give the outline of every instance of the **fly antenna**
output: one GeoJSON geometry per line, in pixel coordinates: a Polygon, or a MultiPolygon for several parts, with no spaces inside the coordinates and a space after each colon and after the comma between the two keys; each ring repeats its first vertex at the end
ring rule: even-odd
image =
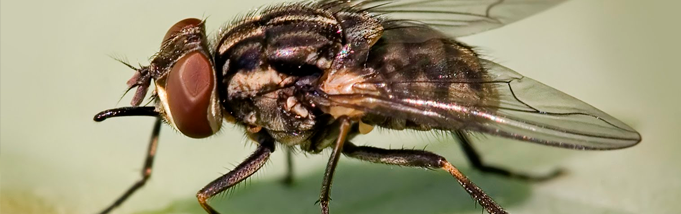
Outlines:
{"type": "Polygon", "coordinates": [[[131,69],[136,70],[134,71],[139,71],[140,69],[133,66],[129,63],[127,61],[129,60],[125,59],[120,58],[122,57],[118,57],[110,55],[109,56],[109,57],[123,64],[131,69]]]}

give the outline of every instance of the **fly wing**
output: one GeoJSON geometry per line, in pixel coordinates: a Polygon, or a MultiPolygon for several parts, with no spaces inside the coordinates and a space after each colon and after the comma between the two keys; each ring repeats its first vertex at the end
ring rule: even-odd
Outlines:
{"type": "Polygon", "coordinates": [[[624,123],[580,100],[534,80],[523,76],[507,68],[487,60],[480,60],[486,67],[488,77],[483,81],[473,82],[447,79],[446,77],[425,81],[407,80],[388,82],[371,82],[357,83],[352,86],[366,91],[367,88],[379,88],[390,84],[390,94],[380,90],[370,91],[366,93],[327,95],[314,101],[319,105],[334,106],[355,109],[368,114],[380,115],[386,117],[405,119],[417,123],[448,130],[462,129],[480,132],[518,140],[574,149],[607,150],[632,146],[641,141],[640,134],[624,123]],[[446,88],[470,86],[475,84],[484,84],[494,89],[497,96],[486,97],[486,102],[474,102],[455,96],[445,98],[438,96],[437,90],[446,90],[446,88]],[[397,94],[408,94],[408,96],[394,96],[397,94]]]}
{"type": "Polygon", "coordinates": [[[460,37],[474,34],[497,28],[532,15],[556,5],[565,0],[349,0],[323,0],[319,3],[328,7],[347,7],[382,15],[387,18],[388,22],[392,21],[409,22],[415,25],[426,25],[437,29],[451,37],[460,37]]]}

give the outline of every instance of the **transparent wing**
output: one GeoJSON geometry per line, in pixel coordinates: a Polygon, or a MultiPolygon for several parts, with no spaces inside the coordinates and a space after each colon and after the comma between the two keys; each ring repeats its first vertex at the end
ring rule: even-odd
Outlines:
{"type": "Polygon", "coordinates": [[[465,129],[525,141],[567,148],[601,150],[624,148],[637,144],[641,139],[640,134],[624,123],[580,100],[490,61],[482,60],[488,70],[489,78],[483,82],[479,82],[475,84],[491,84],[498,95],[485,98],[485,104],[473,104],[458,97],[442,98],[435,90],[444,90],[448,88],[464,86],[473,82],[449,81],[442,79],[427,81],[409,81],[374,83],[361,83],[361,84],[391,85],[391,94],[373,91],[365,94],[349,94],[331,95],[315,100],[319,105],[340,106],[387,117],[399,118],[448,130],[465,129]],[[405,96],[394,96],[397,94],[405,94],[405,96]]]}
{"type": "Polygon", "coordinates": [[[351,7],[377,14],[381,14],[388,18],[388,21],[411,22],[417,25],[422,25],[424,24],[439,30],[451,37],[460,37],[474,34],[497,28],[532,15],[556,5],[565,0],[349,0],[322,0],[321,4],[330,7],[351,7]]]}

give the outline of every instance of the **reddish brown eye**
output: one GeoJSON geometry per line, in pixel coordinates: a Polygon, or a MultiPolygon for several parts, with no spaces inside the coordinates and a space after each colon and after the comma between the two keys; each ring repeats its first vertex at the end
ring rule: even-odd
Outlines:
{"type": "Polygon", "coordinates": [[[213,134],[209,121],[211,96],[214,85],[211,63],[201,52],[196,51],[187,54],[175,63],[168,75],[166,85],[168,105],[173,121],[178,129],[184,134],[193,138],[200,138],[207,137],[213,134]]]}
{"type": "Polygon", "coordinates": [[[194,18],[188,18],[178,22],[171,27],[169,29],[164,37],[162,41],[166,41],[169,38],[174,34],[180,31],[184,28],[189,27],[196,26],[200,25],[202,21],[198,19],[194,18]]]}

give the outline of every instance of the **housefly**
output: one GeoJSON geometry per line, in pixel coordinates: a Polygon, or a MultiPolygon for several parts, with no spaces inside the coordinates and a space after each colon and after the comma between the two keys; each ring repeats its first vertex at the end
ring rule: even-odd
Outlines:
{"type": "Polygon", "coordinates": [[[398,130],[437,130],[449,132],[460,141],[465,153],[475,168],[488,172],[530,180],[546,179],[556,175],[531,176],[483,164],[467,136],[476,132],[545,145],[582,150],[609,150],[630,147],[641,141],[640,135],[628,125],[577,99],[483,58],[470,47],[454,38],[497,28],[543,10],[562,2],[554,0],[321,0],[311,2],[289,3],[266,7],[246,15],[220,29],[216,36],[210,38],[205,34],[204,20],[191,18],[180,21],[169,29],[164,38],[160,50],[146,67],[134,68],[136,72],[128,82],[128,90],[137,88],[130,107],[105,110],[95,115],[95,122],[118,116],[151,116],[157,118],[153,130],[142,178],[102,213],[107,213],[118,206],[146,182],[150,175],[161,124],[166,123],[190,138],[203,138],[216,134],[224,120],[244,128],[246,135],[258,145],[256,150],[233,170],[211,182],[197,193],[198,202],[207,213],[219,213],[207,203],[208,199],[246,179],[261,168],[275,149],[275,143],[289,152],[292,147],[314,155],[328,148],[332,150],[323,179],[319,202],[322,213],[329,213],[329,194],[335,168],[341,155],[375,163],[437,169],[449,172],[468,193],[489,213],[507,213],[501,207],[443,157],[427,151],[403,149],[387,149],[355,145],[350,140],[356,135],[368,133],[374,127],[398,130]],[[153,81],[152,106],[140,105],[153,81]]]}

